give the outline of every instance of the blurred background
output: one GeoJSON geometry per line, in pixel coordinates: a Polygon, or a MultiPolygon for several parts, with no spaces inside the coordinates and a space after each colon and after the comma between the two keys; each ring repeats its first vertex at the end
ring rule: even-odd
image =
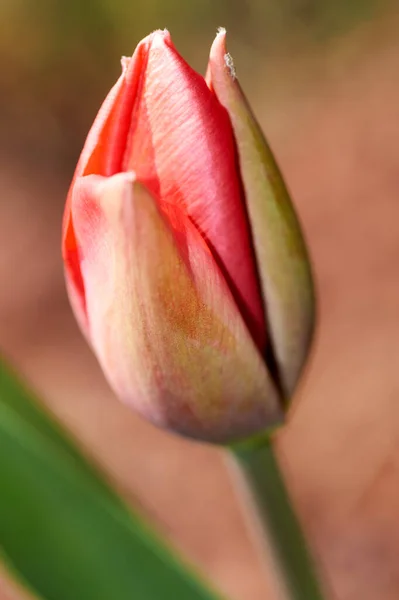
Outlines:
{"type": "MultiPolygon", "coordinates": [[[[339,600],[397,600],[399,592],[399,272],[399,7],[396,1],[372,0],[189,0],[0,0],[0,348],[94,457],[106,468],[123,494],[157,521],[162,530],[234,600],[272,600],[258,557],[247,534],[240,507],[220,452],[205,445],[190,443],[157,431],[115,401],[75,324],[65,294],[59,248],[63,204],[72,173],[87,132],[101,102],[120,71],[119,56],[131,54],[137,42],[154,28],[169,28],[178,49],[195,68],[204,73],[210,45],[218,25],[227,27],[229,47],[241,82],[275,152],[294,199],[309,242],[319,293],[319,327],[312,357],[296,398],[289,423],[279,436],[278,445],[287,480],[310,542],[339,600]]],[[[0,578],[0,600],[14,600],[26,598],[4,573],[0,578]]]]}

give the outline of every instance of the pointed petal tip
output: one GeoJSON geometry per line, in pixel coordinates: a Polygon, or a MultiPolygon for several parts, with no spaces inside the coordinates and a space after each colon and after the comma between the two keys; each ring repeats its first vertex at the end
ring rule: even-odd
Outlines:
{"type": "Polygon", "coordinates": [[[166,29],[160,30],[162,29],[156,29],[147,36],[140,42],[139,46],[143,45],[147,47],[148,50],[153,47],[162,47],[166,45],[170,46],[172,43],[170,32],[166,29]]]}
{"type": "Polygon", "coordinates": [[[215,67],[223,66],[224,62],[224,57],[226,53],[226,45],[225,41],[226,37],[226,29],[223,27],[219,27],[217,30],[216,36],[211,46],[210,50],[208,63],[205,78],[208,87],[212,90],[214,86],[213,85],[213,79],[215,75],[215,67]]]}
{"type": "Polygon", "coordinates": [[[229,75],[232,81],[235,81],[236,77],[236,71],[233,59],[231,55],[227,50],[226,45],[226,29],[222,27],[219,27],[210,51],[209,61],[207,75],[207,82],[213,82],[214,78],[222,79],[229,75]]]}
{"type": "MultiPolygon", "coordinates": [[[[151,48],[157,47],[172,46],[173,44],[170,33],[167,29],[157,29],[152,32],[140,41],[136,48],[136,52],[140,53],[141,50],[147,53],[151,50],[151,48]]],[[[123,75],[127,70],[131,61],[131,57],[127,56],[122,56],[121,59],[122,71],[123,75]]]]}
{"type": "Polygon", "coordinates": [[[210,52],[210,59],[219,59],[225,55],[226,51],[226,29],[223,27],[219,27],[215,38],[212,44],[210,52]]]}
{"type": "Polygon", "coordinates": [[[158,28],[159,29],[155,29],[148,37],[152,37],[150,36],[157,37],[155,36],[165,39],[170,39],[170,33],[168,29],[166,28],[162,29],[158,28]]]}
{"type": "Polygon", "coordinates": [[[131,59],[131,57],[126,56],[122,56],[121,59],[122,72],[123,74],[126,73],[127,70],[131,59]]]}

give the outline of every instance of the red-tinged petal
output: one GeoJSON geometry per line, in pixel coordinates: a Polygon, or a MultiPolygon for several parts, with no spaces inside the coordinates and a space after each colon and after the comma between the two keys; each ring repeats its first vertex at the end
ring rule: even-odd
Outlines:
{"type": "Polygon", "coordinates": [[[105,99],[90,130],[76,168],[74,176],[66,202],[63,221],[62,248],[68,287],[72,298],[75,312],[82,328],[87,328],[87,321],[84,286],[80,271],[80,261],[75,236],[71,211],[71,197],[76,179],[81,176],[93,174],[107,176],[115,174],[121,171],[126,142],[130,125],[132,111],[146,60],[146,46],[143,42],[137,48],[131,60],[123,58],[122,63],[123,70],[122,74],[105,99]],[[129,64],[129,78],[126,77],[126,72],[129,64]]]}
{"type": "Polygon", "coordinates": [[[237,145],[240,166],[252,234],[268,319],[268,326],[283,389],[290,398],[308,354],[314,326],[314,296],[311,272],[307,251],[292,203],[272,153],[236,79],[233,62],[225,47],[225,30],[220,30],[211,48],[207,77],[207,81],[230,116],[237,145]]]}
{"type": "Polygon", "coordinates": [[[201,236],[186,216],[178,210],[172,212],[170,224],[145,187],[135,181],[132,173],[124,173],[108,178],[92,176],[77,179],[72,198],[75,231],[78,242],[90,324],[90,341],[111,385],[119,396],[155,424],[200,439],[218,441],[230,441],[258,432],[281,420],[278,394],[222,276],[201,236]]]}
{"type": "MultiPolygon", "coordinates": [[[[190,217],[206,240],[227,280],[254,338],[262,350],[265,345],[265,322],[258,281],[248,229],[247,217],[241,192],[241,182],[237,169],[234,140],[228,115],[215,96],[208,88],[203,77],[194,71],[177,52],[167,32],[158,31],[153,33],[139,45],[146,47],[146,58],[133,111],[122,171],[134,170],[139,180],[145,184],[167,211],[167,206],[179,206],[190,217]]],[[[136,66],[133,59],[126,73],[126,80],[135,79],[134,70],[136,66]]]]}

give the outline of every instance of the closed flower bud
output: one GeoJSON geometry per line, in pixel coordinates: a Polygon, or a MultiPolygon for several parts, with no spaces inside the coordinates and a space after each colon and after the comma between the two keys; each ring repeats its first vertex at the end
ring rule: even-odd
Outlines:
{"type": "Polygon", "coordinates": [[[67,199],[63,231],[63,254],[68,292],[77,320],[98,358],[107,379],[118,396],[153,423],[186,436],[223,443],[238,441],[282,422],[284,396],[293,389],[308,348],[312,320],[311,287],[305,249],[289,200],[276,170],[270,175],[271,155],[231,73],[224,48],[224,33],[220,33],[212,47],[207,80],[191,69],[175,49],[167,32],[157,30],[140,43],[131,59],[123,59],[123,73],[107,97],[88,135],[67,199]],[[266,356],[275,355],[278,370],[270,369],[266,356]]]}

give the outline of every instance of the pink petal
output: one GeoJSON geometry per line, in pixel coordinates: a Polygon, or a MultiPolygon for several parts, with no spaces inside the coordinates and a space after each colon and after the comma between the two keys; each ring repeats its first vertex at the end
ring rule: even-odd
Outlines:
{"type": "Polygon", "coordinates": [[[90,318],[90,340],[107,377],[117,394],[155,424],[201,439],[217,441],[229,441],[258,431],[281,420],[278,397],[258,351],[245,325],[229,290],[200,234],[181,211],[172,211],[170,226],[145,187],[135,181],[131,172],[108,178],[92,176],[77,179],[72,198],[75,232],[81,259],[81,270],[86,292],[87,312],[90,318]]]}
{"type": "Polygon", "coordinates": [[[95,174],[107,176],[115,174],[121,171],[126,141],[130,124],[132,109],[143,68],[143,63],[146,59],[145,45],[138,45],[131,63],[129,83],[125,76],[128,60],[122,60],[123,70],[122,74],[105,99],[88,134],[84,147],[78,162],[68,195],[64,212],[62,240],[62,250],[69,293],[74,310],[80,325],[84,331],[87,326],[87,318],[84,286],[80,271],[80,264],[73,224],[73,216],[71,212],[71,198],[76,179],[83,175],[95,174]]]}
{"type": "MultiPolygon", "coordinates": [[[[264,314],[250,238],[237,161],[235,144],[228,115],[215,96],[208,88],[203,77],[194,71],[176,51],[168,33],[157,31],[139,44],[146,48],[146,59],[143,63],[134,107],[122,170],[134,170],[167,212],[169,206],[179,206],[191,219],[206,240],[229,285],[259,347],[263,349],[266,337],[264,314]]],[[[126,73],[127,88],[136,80],[136,59],[132,58],[126,73]]]]}

